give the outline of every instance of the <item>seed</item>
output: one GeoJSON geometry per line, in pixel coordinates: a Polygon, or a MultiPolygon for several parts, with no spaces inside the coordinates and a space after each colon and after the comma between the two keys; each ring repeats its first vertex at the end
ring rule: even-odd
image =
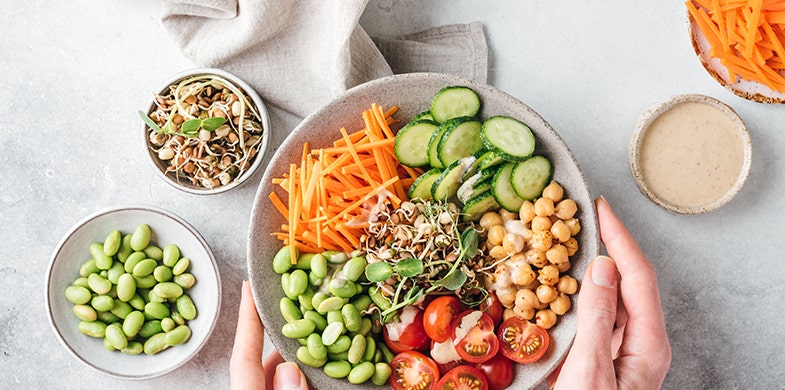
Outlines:
{"type": "Polygon", "coordinates": [[[190,174],[194,172],[195,170],[195,164],[191,163],[193,162],[187,162],[183,168],[183,169],[185,172],[190,174]]]}
{"type": "Polygon", "coordinates": [[[241,113],[242,107],[242,103],[238,101],[234,101],[231,107],[232,115],[235,116],[235,117],[240,115],[241,113]]]}
{"type": "Polygon", "coordinates": [[[234,133],[230,133],[228,136],[230,143],[234,144],[235,143],[238,141],[238,137],[237,134],[234,133]]]}
{"type": "Polygon", "coordinates": [[[183,123],[184,119],[180,114],[176,113],[172,116],[172,122],[178,125],[182,123],[183,123]]]}
{"type": "Polygon", "coordinates": [[[184,100],[185,103],[190,105],[196,102],[196,97],[193,95],[188,95],[184,100]]]}
{"type": "Polygon", "coordinates": [[[164,148],[159,150],[158,154],[158,158],[162,160],[169,160],[173,158],[174,156],[174,152],[172,149],[168,148],[164,148]]]}
{"type": "Polygon", "coordinates": [[[203,129],[202,128],[199,132],[199,139],[203,141],[207,141],[210,140],[211,136],[212,136],[210,131],[203,129]]]}

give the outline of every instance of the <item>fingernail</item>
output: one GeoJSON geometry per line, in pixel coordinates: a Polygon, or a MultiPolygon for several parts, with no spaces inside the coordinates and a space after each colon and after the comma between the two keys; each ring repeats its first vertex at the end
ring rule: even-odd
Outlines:
{"type": "Polygon", "coordinates": [[[599,256],[592,262],[591,275],[592,281],[595,285],[608,288],[613,287],[616,281],[616,270],[615,263],[611,258],[604,256],[599,256]]]}
{"type": "Polygon", "coordinates": [[[285,362],[280,364],[276,367],[275,380],[275,389],[296,389],[301,387],[301,376],[299,367],[294,362],[285,362]]]}

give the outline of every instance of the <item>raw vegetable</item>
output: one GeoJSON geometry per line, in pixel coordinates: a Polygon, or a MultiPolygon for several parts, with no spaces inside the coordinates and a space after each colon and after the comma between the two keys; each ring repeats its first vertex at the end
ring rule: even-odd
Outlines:
{"type": "Polygon", "coordinates": [[[430,114],[436,122],[442,123],[450,119],[465,116],[475,116],[478,114],[481,104],[479,97],[471,88],[460,86],[448,86],[436,93],[431,103],[430,114]]]}
{"type": "Polygon", "coordinates": [[[524,364],[532,363],[540,359],[547,351],[550,340],[548,332],[540,327],[518,317],[511,317],[502,323],[498,331],[498,339],[501,345],[500,350],[501,354],[514,361],[524,364]]]}
{"type": "Polygon", "coordinates": [[[419,352],[413,351],[407,351],[397,355],[392,360],[390,366],[392,370],[392,374],[390,378],[390,383],[394,390],[401,390],[418,389],[427,390],[434,389],[440,378],[439,372],[437,367],[433,360],[419,352]]]}
{"type": "Polygon", "coordinates": [[[504,116],[494,116],[483,122],[481,134],[482,140],[486,147],[494,152],[500,157],[508,161],[521,161],[531,156],[535,148],[535,138],[528,126],[516,119],[504,116]]]}
{"type": "Polygon", "coordinates": [[[412,167],[417,167],[429,165],[428,150],[428,144],[433,134],[439,130],[438,124],[430,120],[419,120],[411,122],[402,128],[395,137],[395,155],[402,164],[412,167]]]}
{"type": "Polygon", "coordinates": [[[691,18],[697,25],[711,46],[710,56],[719,59],[721,64],[727,68],[731,83],[737,82],[739,78],[758,82],[767,86],[773,90],[785,93],[785,78],[781,73],[785,66],[785,3],[781,2],[758,0],[741,1],[737,0],[689,0],[685,3],[691,18]]]}
{"type": "Polygon", "coordinates": [[[467,390],[488,390],[488,381],[484,373],[478,369],[474,367],[466,365],[460,365],[449,371],[445,376],[441,378],[436,387],[437,390],[450,390],[454,389],[467,390]]]}

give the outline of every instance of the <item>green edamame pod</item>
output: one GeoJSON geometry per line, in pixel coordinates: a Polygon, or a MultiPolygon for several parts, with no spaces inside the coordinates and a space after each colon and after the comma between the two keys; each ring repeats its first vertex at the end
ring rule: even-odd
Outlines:
{"type": "Polygon", "coordinates": [[[193,302],[187,294],[183,294],[175,300],[178,313],[186,320],[193,320],[197,315],[197,310],[193,302]]]}
{"type": "Polygon", "coordinates": [[[99,243],[92,243],[89,248],[89,251],[95,260],[95,264],[99,269],[104,270],[108,270],[111,266],[113,262],[112,257],[105,254],[103,245],[99,243]]]}
{"type": "Polygon", "coordinates": [[[105,337],[106,324],[100,321],[82,321],[78,324],[78,328],[80,332],[88,336],[96,338],[101,338],[105,337]]]}
{"type": "Polygon", "coordinates": [[[364,362],[354,366],[347,377],[348,381],[353,384],[361,384],[365,382],[371,378],[374,374],[375,368],[374,364],[370,362],[364,362]]]}
{"type": "Polygon", "coordinates": [[[349,281],[356,282],[364,273],[367,262],[364,257],[354,257],[344,264],[343,269],[343,274],[349,281]]]}
{"type": "Polygon", "coordinates": [[[77,305],[81,305],[90,302],[92,297],[91,293],[87,288],[80,286],[75,286],[71,285],[73,286],[68,286],[65,290],[65,296],[68,301],[77,305]]]}
{"type": "Polygon", "coordinates": [[[374,373],[370,378],[372,383],[378,386],[382,386],[387,383],[392,372],[390,365],[384,362],[379,362],[375,364],[375,369],[374,373]]]}
{"type": "Polygon", "coordinates": [[[333,354],[338,354],[343,352],[347,352],[351,346],[352,340],[348,335],[340,335],[336,341],[330,345],[326,345],[327,352],[333,354]]]}
{"type": "Polygon", "coordinates": [[[360,362],[365,353],[366,347],[366,338],[361,335],[355,335],[352,340],[351,346],[348,351],[348,361],[352,364],[356,364],[360,362]]]}
{"type": "MultiPolygon", "coordinates": [[[[282,274],[286,273],[292,268],[293,262],[291,256],[291,251],[289,245],[283,247],[278,251],[274,257],[273,262],[273,269],[275,273],[282,274]]],[[[298,256],[298,251],[295,247],[295,256],[298,256]]]]}
{"type": "Polygon", "coordinates": [[[148,225],[144,224],[140,224],[135,230],[132,235],[130,240],[131,248],[135,251],[141,251],[145,249],[149,244],[151,236],[151,231],[148,225]]]}
{"type": "Polygon", "coordinates": [[[171,346],[180,345],[187,341],[191,336],[192,332],[190,328],[186,325],[180,325],[170,331],[166,333],[166,343],[171,346]]]}
{"type": "Polygon", "coordinates": [[[145,354],[149,355],[153,355],[158,353],[168,348],[169,346],[166,341],[167,335],[166,333],[158,333],[153,335],[144,343],[143,348],[145,354]]]}
{"type": "Polygon", "coordinates": [[[119,323],[114,323],[107,326],[105,330],[105,337],[109,342],[115,349],[122,349],[127,347],[128,341],[119,323]]]}
{"type": "Polygon", "coordinates": [[[320,334],[313,333],[308,336],[306,345],[311,356],[317,359],[327,359],[327,350],[322,342],[320,334]]]}
{"type": "Polygon", "coordinates": [[[112,230],[107,236],[103,245],[103,251],[106,256],[113,256],[117,253],[120,248],[122,241],[122,233],[118,230],[112,230]]]}
{"type": "Polygon", "coordinates": [[[344,378],[348,375],[351,370],[351,364],[346,361],[340,360],[335,361],[330,361],[325,364],[323,368],[323,372],[330,377],[338,379],[344,378]]]}
{"type": "Polygon", "coordinates": [[[180,258],[180,251],[178,246],[174,244],[168,244],[163,248],[162,259],[163,264],[168,267],[173,267],[180,258]]]}
{"type": "Polygon", "coordinates": [[[281,312],[284,319],[288,322],[292,322],[303,318],[302,314],[291,299],[284,297],[279,301],[279,308],[281,312]]]}
{"type": "Polygon", "coordinates": [[[321,367],[327,362],[326,358],[322,359],[318,359],[312,356],[309,352],[307,346],[301,346],[296,353],[296,357],[303,363],[309,366],[314,367],[321,367]]]}

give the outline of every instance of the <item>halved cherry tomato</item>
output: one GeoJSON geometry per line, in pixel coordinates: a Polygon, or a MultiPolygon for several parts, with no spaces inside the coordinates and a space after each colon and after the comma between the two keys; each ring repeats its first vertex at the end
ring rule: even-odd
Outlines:
{"type": "Polygon", "coordinates": [[[479,370],[471,366],[461,365],[448,372],[438,383],[435,388],[437,390],[488,390],[488,383],[484,374],[479,370]]]}
{"type": "Polygon", "coordinates": [[[498,352],[499,346],[499,342],[495,333],[493,320],[487,314],[474,310],[467,310],[458,315],[453,321],[451,325],[451,338],[458,354],[466,361],[470,363],[480,363],[488,360],[498,352]]]}
{"type": "Polygon", "coordinates": [[[479,309],[490,316],[493,320],[495,327],[502,323],[503,318],[503,314],[504,308],[501,303],[497,296],[494,292],[490,292],[488,296],[480,304],[479,309]]]}
{"type": "Polygon", "coordinates": [[[386,344],[395,354],[412,350],[423,351],[429,347],[430,343],[430,339],[425,331],[423,324],[423,310],[413,306],[410,306],[403,309],[405,311],[416,310],[413,321],[406,325],[402,331],[399,331],[399,336],[397,340],[390,340],[388,327],[403,326],[400,322],[395,322],[386,324],[383,329],[383,336],[386,344]]]}
{"type": "Polygon", "coordinates": [[[457,366],[467,364],[464,360],[458,356],[452,341],[448,339],[448,340],[442,343],[438,343],[432,340],[430,351],[430,355],[436,364],[442,376],[457,366]]]}
{"type": "Polygon", "coordinates": [[[526,364],[532,363],[540,359],[547,352],[550,337],[546,330],[536,325],[517,317],[511,317],[502,323],[498,332],[498,338],[501,345],[500,349],[502,354],[512,360],[519,363],[526,364]]]}
{"type": "Polygon", "coordinates": [[[514,379],[514,370],[512,361],[500,353],[498,353],[488,361],[474,365],[477,369],[484,373],[488,383],[489,390],[502,390],[511,385],[514,379]]]}
{"type": "Polygon", "coordinates": [[[421,353],[414,351],[408,351],[397,354],[393,359],[390,364],[392,372],[389,381],[394,390],[407,390],[411,389],[426,390],[434,389],[440,378],[439,372],[435,363],[429,358],[421,353]]]}
{"type": "Polygon", "coordinates": [[[454,316],[464,310],[463,305],[455,296],[439,296],[429,303],[425,310],[423,318],[425,331],[432,340],[441,343],[449,339],[451,330],[450,325],[454,316]]]}

